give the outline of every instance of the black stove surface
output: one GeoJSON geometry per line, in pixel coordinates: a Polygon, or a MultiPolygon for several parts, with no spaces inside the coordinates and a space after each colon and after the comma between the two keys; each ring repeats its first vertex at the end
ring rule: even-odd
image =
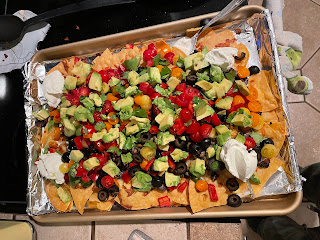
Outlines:
{"type": "MultiPolygon", "coordinates": [[[[49,21],[51,27],[43,42],[39,43],[38,48],[42,49],[63,44],[130,30],[204,14],[219,11],[231,1],[229,0],[177,0],[173,1],[165,0],[160,1],[144,0],[137,0],[136,3],[118,6],[104,7],[67,15],[49,21]]],[[[23,77],[20,70],[15,70],[4,75],[0,75],[0,102],[1,140],[1,171],[2,187],[0,195],[0,212],[25,212],[26,202],[27,175],[26,156],[25,149],[26,149],[24,113],[23,86],[23,77]]],[[[6,9],[6,14],[12,14],[17,11],[23,9],[32,11],[37,14],[69,4],[80,1],[74,0],[50,0],[46,1],[34,0],[25,1],[15,0],[7,0],[0,0],[0,14],[4,14],[6,9]]]]}

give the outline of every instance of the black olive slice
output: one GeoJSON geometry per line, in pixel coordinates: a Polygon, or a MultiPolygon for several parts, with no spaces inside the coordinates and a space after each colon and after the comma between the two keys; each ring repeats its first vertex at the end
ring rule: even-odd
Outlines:
{"type": "Polygon", "coordinates": [[[239,196],[235,194],[231,194],[228,198],[227,201],[227,205],[231,207],[238,207],[242,204],[242,200],[239,196]]]}
{"type": "Polygon", "coordinates": [[[70,157],[70,152],[65,152],[62,156],[62,162],[67,163],[70,161],[69,155],[70,157]]]}
{"type": "Polygon", "coordinates": [[[98,193],[98,199],[101,201],[106,201],[108,199],[109,195],[108,191],[104,190],[100,190],[98,193]]]}
{"type": "Polygon", "coordinates": [[[101,181],[102,177],[100,175],[96,181],[96,186],[101,189],[103,189],[104,188],[102,184],[101,185],[101,181]]]}
{"type": "Polygon", "coordinates": [[[116,197],[119,193],[119,187],[118,186],[114,184],[115,185],[113,185],[108,189],[109,193],[112,197],[116,197]]]}
{"type": "Polygon", "coordinates": [[[211,174],[211,178],[213,181],[217,180],[217,179],[219,176],[220,175],[216,172],[212,172],[211,174]]]}
{"type": "Polygon", "coordinates": [[[212,158],[207,162],[207,166],[210,171],[214,172],[218,172],[220,170],[219,165],[220,165],[219,162],[220,161],[218,161],[213,158],[212,158]]]}
{"type": "Polygon", "coordinates": [[[246,54],[245,52],[241,52],[241,55],[239,56],[235,56],[235,59],[238,60],[243,60],[241,59],[245,58],[246,54]]]}
{"type": "Polygon", "coordinates": [[[137,162],[138,163],[142,163],[143,159],[143,158],[140,153],[135,153],[133,154],[132,155],[133,161],[137,162]]]}
{"type": "Polygon", "coordinates": [[[152,185],[155,187],[160,188],[164,183],[164,181],[162,177],[158,176],[153,176],[152,179],[152,185]]]}
{"type": "Polygon", "coordinates": [[[263,145],[270,144],[274,145],[274,141],[272,139],[268,138],[264,140],[260,143],[260,149],[261,149],[265,146],[263,145]]]}
{"type": "Polygon", "coordinates": [[[177,175],[181,175],[185,173],[186,173],[187,169],[187,166],[185,162],[178,162],[175,166],[174,174],[177,175]]]}
{"type": "Polygon", "coordinates": [[[270,163],[270,159],[266,158],[262,160],[263,161],[258,162],[257,166],[263,168],[268,168],[270,163]]]}
{"type": "Polygon", "coordinates": [[[146,143],[147,141],[151,139],[152,135],[150,134],[152,133],[146,132],[144,134],[143,132],[140,136],[140,139],[142,143],[146,143]]]}
{"type": "Polygon", "coordinates": [[[211,139],[210,138],[207,138],[203,139],[200,143],[200,144],[203,149],[207,149],[211,144],[211,139]]]}
{"type": "Polygon", "coordinates": [[[187,75],[186,78],[186,84],[192,86],[196,83],[198,78],[197,77],[196,75],[187,75]]]}
{"type": "Polygon", "coordinates": [[[189,152],[194,155],[199,156],[203,150],[201,146],[197,143],[192,142],[189,146],[189,152]]]}
{"type": "Polygon", "coordinates": [[[135,175],[135,172],[140,171],[142,170],[140,166],[139,165],[135,165],[131,167],[128,169],[129,176],[130,175],[132,177],[136,176],[135,175]]]}
{"type": "Polygon", "coordinates": [[[186,143],[186,141],[182,140],[181,136],[177,135],[179,136],[176,136],[176,138],[174,142],[174,144],[177,148],[181,148],[181,149],[185,147],[186,143]]]}
{"type": "Polygon", "coordinates": [[[237,180],[234,178],[229,178],[226,182],[226,184],[227,188],[231,191],[235,191],[239,188],[239,184],[237,180]]]}
{"type": "Polygon", "coordinates": [[[260,71],[259,67],[255,66],[251,66],[250,68],[249,66],[250,75],[258,74],[260,71]]]}

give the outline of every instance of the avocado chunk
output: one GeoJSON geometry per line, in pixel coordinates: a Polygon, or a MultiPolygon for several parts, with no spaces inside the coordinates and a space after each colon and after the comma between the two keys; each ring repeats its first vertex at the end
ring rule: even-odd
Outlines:
{"type": "Polygon", "coordinates": [[[73,74],[80,77],[87,77],[89,73],[90,73],[92,69],[90,64],[85,63],[81,61],[78,61],[75,65],[72,71],[70,72],[73,74]]]}
{"type": "Polygon", "coordinates": [[[208,67],[210,64],[202,58],[204,57],[202,55],[201,57],[197,57],[193,59],[193,69],[196,71],[200,70],[200,69],[208,67]]]}
{"type": "Polygon", "coordinates": [[[90,98],[86,97],[84,97],[81,101],[80,99],[81,104],[82,102],[83,104],[87,109],[92,109],[90,108],[94,107],[94,103],[90,98]]]}
{"type": "Polygon", "coordinates": [[[216,138],[216,132],[215,128],[212,128],[212,129],[209,135],[209,138],[214,139],[212,138],[216,138]]]}
{"type": "Polygon", "coordinates": [[[154,161],[153,166],[154,171],[163,172],[161,171],[166,171],[169,167],[168,160],[168,156],[166,156],[158,158],[154,161]]]}
{"type": "Polygon", "coordinates": [[[216,158],[219,162],[221,159],[220,158],[220,154],[222,149],[223,148],[217,145],[214,146],[216,153],[216,158]]]}
{"type": "Polygon", "coordinates": [[[157,144],[160,145],[166,145],[173,141],[175,141],[175,139],[174,135],[170,134],[170,132],[168,131],[164,132],[160,132],[160,130],[157,135],[157,144]]]}
{"type": "Polygon", "coordinates": [[[224,125],[218,125],[220,126],[216,126],[215,129],[216,130],[218,134],[223,134],[225,132],[229,131],[228,127],[227,127],[224,125]]]}
{"type": "Polygon", "coordinates": [[[196,159],[191,162],[190,169],[191,174],[196,177],[199,178],[205,174],[205,168],[206,170],[205,161],[200,159],[196,159]]]}
{"type": "Polygon", "coordinates": [[[135,86],[140,83],[139,76],[139,74],[138,73],[134,71],[130,71],[128,75],[128,81],[131,86],[135,86]]]}
{"type": "Polygon", "coordinates": [[[72,90],[76,88],[77,78],[72,76],[67,76],[65,79],[64,87],[69,90],[72,90]]]}
{"type": "Polygon", "coordinates": [[[90,78],[88,87],[93,90],[99,91],[99,93],[102,89],[102,78],[100,74],[96,72],[93,72],[90,78]]]}
{"type": "Polygon", "coordinates": [[[195,85],[200,87],[201,88],[205,91],[207,91],[211,89],[212,88],[212,84],[210,82],[203,80],[200,81],[195,84],[195,85]]]}
{"type": "Polygon", "coordinates": [[[91,99],[94,103],[95,106],[100,107],[102,106],[102,101],[100,97],[97,93],[92,93],[92,91],[89,95],[89,99],[91,99]]]}
{"type": "Polygon", "coordinates": [[[198,58],[199,60],[199,58],[203,59],[203,56],[201,52],[198,52],[196,53],[186,57],[185,59],[184,57],[184,65],[186,70],[193,69],[194,63],[194,59],[198,58]]]}
{"type": "Polygon", "coordinates": [[[84,156],[84,154],[79,150],[72,150],[70,153],[70,159],[74,161],[75,162],[79,162],[84,156]]]}
{"type": "Polygon", "coordinates": [[[232,119],[231,123],[237,126],[246,127],[250,127],[253,123],[253,122],[247,115],[243,114],[239,114],[237,115],[232,119]]]}
{"type": "Polygon", "coordinates": [[[237,137],[234,139],[243,144],[244,144],[245,140],[245,137],[239,133],[238,133],[237,137]]]}
{"type": "Polygon", "coordinates": [[[149,76],[149,74],[147,73],[145,73],[140,76],[139,77],[139,83],[146,82],[150,79],[149,76]]]}
{"type": "Polygon", "coordinates": [[[132,162],[133,158],[132,159],[132,155],[129,151],[127,154],[121,154],[121,159],[124,165],[125,164],[132,162]]]}
{"type": "Polygon", "coordinates": [[[48,118],[49,116],[49,112],[45,109],[40,109],[39,111],[35,112],[32,113],[32,114],[37,120],[42,121],[48,118]]]}
{"type": "Polygon", "coordinates": [[[65,108],[71,106],[71,105],[70,101],[66,100],[66,98],[64,95],[61,99],[61,103],[60,107],[63,108],[65,108]]]}
{"type": "Polygon", "coordinates": [[[57,190],[57,194],[60,200],[64,203],[66,203],[72,200],[72,199],[69,193],[60,186],[57,190]]]}
{"type": "Polygon", "coordinates": [[[103,166],[102,170],[107,173],[112,177],[114,177],[119,174],[120,170],[115,163],[111,160],[110,160],[103,166]]]}
{"type": "Polygon", "coordinates": [[[213,65],[211,65],[210,70],[210,75],[212,80],[219,83],[224,79],[224,75],[222,70],[219,66],[213,65]]]}
{"type": "Polygon", "coordinates": [[[224,132],[225,133],[219,135],[216,137],[217,143],[219,146],[223,146],[231,137],[231,135],[232,131],[231,130],[224,132]]]}
{"type": "Polygon", "coordinates": [[[66,115],[70,116],[74,116],[74,113],[77,107],[75,106],[77,105],[74,105],[66,109],[66,115]]]}
{"type": "Polygon", "coordinates": [[[129,86],[129,87],[125,89],[125,97],[126,97],[137,94],[138,92],[138,87],[136,86],[129,86]]]}
{"type": "Polygon", "coordinates": [[[110,128],[108,133],[105,134],[105,136],[104,134],[102,138],[105,143],[108,143],[113,141],[117,139],[118,137],[119,139],[119,128],[110,128]]]}
{"type": "Polygon", "coordinates": [[[112,104],[115,110],[119,111],[124,108],[128,106],[131,107],[134,105],[134,101],[132,97],[129,96],[129,97],[122,99],[118,100],[117,102],[113,101],[112,104]]]}
{"type": "Polygon", "coordinates": [[[196,104],[193,105],[194,107],[196,118],[197,122],[198,121],[209,116],[212,116],[214,114],[214,110],[203,100],[196,104]]]}
{"type": "Polygon", "coordinates": [[[173,110],[169,109],[165,109],[163,112],[163,113],[158,114],[155,120],[159,125],[159,130],[164,131],[173,126],[174,122],[174,116],[175,114],[173,110]]]}
{"type": "Polygon", "coordinates": [[[89,171],[96,167],[100,165],[100,164],[99,160],[95,157],[92,157],[83,162],[83,167],[88,171],[89,171]]]}
{"type": "Polygon", "coordinates": [[[62,124],[64,127],[64,134],[68,137],[69,137],[75,134],[76,129],[74,125],[70,122],[70,120],[66,118],[62,118],[62,124]]]}
{"type": "Polygon", "coordinates": [[[212,147],[208,147],[210,148],[207,148],[206,152],[207,158],[211,158],[214,157],[215,153],[215,149],[212,147]]]}
{"type": "Polygon", "coordinates": [[[180,160],[185,159],[189,156],[189,153],[182,150],[178,148],[177,148],[170,154],[172,158],[175,162],[179,162],[180,160]]]}
{"type": "Polygon", "coordinates": [[[225,91],[225,86],[221,84],[219,84],[215,82],[212,84],[216,87],[215,89],[217,98],[223,98],[221,97],[225,96],[226,90],[225,91]]]}
{"type": "Polygon", "coordinates": [[[138,125],[136,124],[130,125],[132,124],[127,124],[125,128],[126,128],[126,135],[132,135],[140,131],[140,129],[138,125]]]}
{"type": "Polygon", "coordinates": [[[146,191],[146,192],[151,190],[151,186],[152,178],[150,175],[140,171],[137,171],[132,179],[132,187],[133,187],[135,191],[146,191]]]}
{"type": "Polygon", "coordinates": [[[235,81],[241,94],[245,95],[243,96],[247,96],[251,93],[250,92],[247,87],[245,83],[240,80],[237,80],[235,81]]]}
{"type": "Polygon", "coordinates": [[[168,81],[167,80],[167,84],[169,87],[170,88],[173,90],[179,85],[181,81],[177,78],[175,77],[170,77],[168,81]]]}
{"type": "Polygon", "coordinates": [[[110,87],[108,83],[104,82],[102,82],[102,88],[101,93],[107,93],[110,89],[110,87]]]}
{"type": "Polygon", "coordinates": [[[90,141],[97,141],[103,138],[103,136],[107,134],[107,133],[106,129],[102,129],[102,131],[100,132],[95,132],[93,133],[91,139],[90,137],[90,141]]]}
{"type": "Polygon", "coordinates": [[[119,133],[119,149],[123,149],[124,144],[126,141],[126,137],[124,133],[120,132],[119,133]]]}
{"type": "Polygon", "coordinates": [[[229,91],[233,84],[233,82],[224,78],[220,84],[220,85],[224,86],[225,90],[225,94],[226,93],[229,91]]]}
{"type": "Polygon", "coordinates": [[[169,144],[165,144],[167,145],[158,145],[159,149],[163,151],[168,151],[169,149],[169,144]]]}
{"type": "Polygon", "coordinates": [[[112,87],[118,85],[121,81],[121,80],[115,77],[111,77],[111,78],[108,83],[110,87],[112,87]]]}
{"type": "Polygon", "coordinates": [[[147,71],[149,75],[151,85],[155,86],[156,84],[160,84],[162,83],[161,76],[159,69],[155,67],[151,67],[147,68],[147,71]]]}
{"type": "Polygon", "coordinates": [[[233,97],[230,97],[229,96],[225,97],[226,98],[220,100],[220,101],[216,103],[216,107],[220,108],[221,109],[229,110],[231,107],[233,101],[233,97]]]}
{"type": "Polygon", "coordinates": [[[236,81],[235,80],[236,75],[237,77],[237,73],[234,69],[230,69],[230,71],[225,73],[225,78],[231,81],[232,82],[236,81]]]}
{"type": "Polygon", "coordinates": [[[84,106],[80,105],[75,109],[74,114],[74,116],[77,121],[79,121],[86,122],[87,120],[87,110],[84,106]]]}
{"type": "Polygon", "coordinates": [[[169,187],[178,186],[178,185],[181,181],[181,180],[180,176],[176,175],[175,175],[172,173],[166,172],[165,175],[165,183],[167,187],[169,187]]]}

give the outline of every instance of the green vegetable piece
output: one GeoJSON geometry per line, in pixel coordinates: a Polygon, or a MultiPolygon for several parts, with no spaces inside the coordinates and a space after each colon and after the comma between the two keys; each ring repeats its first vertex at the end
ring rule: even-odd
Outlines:
{"type": "Polygon", "coordinates": [[[93,90],[99,91],[99,93],[102,89],[102,78],[100,74],[96,72],[93,72],[90,78],[88,87],[93,90]]]}
{"type": "Polygon", "coordinates": [[[135,58],[128,60],[126,60],[122,63],[125,68],[132,71],[136,71],[137,70],[141,60],[141,56],[140,55],[136,55],[138,56],[135,56],[135,58]]]}
{"type": "Polygon", "coordinates": [[[124,165],[125,164],[132,162],[133,158],[132,160],[132,155],[130,152],[126,154],[121,154],[121,159],[124,165]]]}
{"type": "Polygon", "coordinates": [[[161,84],[162,82],[160,73],[158,68],[154,67],[151,67],[147,69],[147,71],[149,75],[151,85],[155,86],[157,84],[161,84]]]}
{"type": "Polygon", "coordinates": [[[205,169],[206,169],[205,165],[205,161],[200,159],[196,159],[191,162],[190,169],[191,174],[199,178],[205,174],[205,169]]]}
{"type": "Polygon", "coordinates": [[[165,175],[165,183],[167,187],[169,187],[178,186],[178,185],[181,181],[181,180],[180,176],[176,175],[175,175],[172,173],[166,172],[165,175]]]}
{"type": "Polygon", "coordinates": [[[92,69],[91,65],[83,62],[82,61],[78,61],[75,65],[71,72],[73,74],[80,77],[87,77],[91,71],[92,69]]]}
{"type": "Polygon", "coordinates": [[[92,157],[83,162],[83,167],[88,171],[89,171],[96,167],[100,165],[100,164],[99,160],[95,157],[92,157]]]}
{"type": "Polygon", "coordinates": [[[258,177],[256,171],[249,179],[250,181],[256,184],[260,184],[261,183],[258,177]]]}
{"type": "Polygon", "coordinates": [[[75,162],[79,162],[84,156],[84,154],[79,150],[72,150],[70,153],[70,159],[74,161],[75,162]]]}
{"type": "Polygon", "coordinates": [[[235,80],[236,75],[237,77],[237,73],[234,69],[230,69],[228,73],[227,71],[225,74],[225,78],[229,80],[230,81],[234,82],[235,80]]]}
{"type": "Polygon", "coordinates": [[[175,162],[179,162],[180,160],[185,159],[189,156],[189,153],[178,148],[177,148],[170,154],[172,158],[175,162]]]}
{"type": "Polygon", "coordinates": [[[137,171],[135,174],[135,175],[132,180],[132,185],[135,191],[150,191],[151,189],[151,185],[152,177],[149,175],[140,171],[137,171]]]}
{"type": "Polygon", "coordinates": [[[219,83],[224,79],[224,75],[222,69],[220,67],[213,65],[211,65],[210,70],[210,75],[212,80],[217,82],[219,83]]]}
{"type": "Polygon", "coordinates": [[[77,121],[79,121],[86,122],[87,120],[87,110],[84,106],[80,105],[76,108],[76,109],[74,113],[74,116],[77,121]]]}
{"type": "Polygon", "coordinates": [[[170,134],[170,132],[169,131],[165,132],[161,132],[159,131],[157,135],[157,144],[160,145],[166,145],[173,141],[175,141],[175,139],[174,135],[170,134]]]}
{"type": "Polygon", "coordinates": [[[137,108],[136,107],[132,114],[134,116],[142,118],[147,118],[148,116],[148,115],[145,109],[137,108]]]}
{"type": "Polygon", "coordinates": [[[66,203],[72,200],[72,199],[69,193],[66,191],[60,186],[59,188],[58,186],[57,193],[57,194],[60,200],[64,203],[66,203]]]}
{"type": "Polygon", "coordinates": [[[120,170],[115,163],[111,160],[110,160],[103,166],[102,170],[107,173],[112,177],[114,177],[119,174],[120,170]]]}
{"type": "Polygon", "coordinates": [[[95,130],[99,132],[101,132],[103,128],[106,128],[106,126],[104,122],[100,121],[101,122],[97,122],[95,126],[95,130]]]}
{"type": "Polygon", "coordinates": [[[162,69],[160,73],[161,77],[161,79],[165,79],[169,77],[171,73],[171,69],[166,66],[163,68],[162,69]]]}
{"type": "Polygon", "coordinates": [[[67,76],[65,79],[64,87],[69,90],[72,90],[76,88],[77,78],[72,76],[67,76]]]}
{"type": "Polygon", "coordinates": [[[119,157],[121,154],[121,152],[119,148],[115,147],[111,147],[106,151],[109,152],[116,153],[119,157]]]}
{"type": "Polygon", "coordinates": [[[143,145],[146,147],[153,148],[151,149],[156,149],[157,147],[155,143],[151,140],[149,140],[143,145]]]}
{"type": "Polygon", "coordinates": [[[254,140],[257,145],[261,145],[259,144],[264,140],[268,138],[263,137],[260,133],[256,132],[252,132],[250,135],[254,140]]]}
{"type": "Polygon", "coordinates": [[[89,99],[90,99],[94,102],[95,106],[100,107],[102,106],[102,102],[103,102],[99,95],[96,93],[92,93],[92,91],[89,95],[89,99]]]}
{"type": "Polygon", "coordinates": [[[154,171],[163,172],[161,171],[166,171],[169,167],[168,160],[168,156],[164,156],[164,157],[159,158],[154,161],[153,166],[154,171]]]}

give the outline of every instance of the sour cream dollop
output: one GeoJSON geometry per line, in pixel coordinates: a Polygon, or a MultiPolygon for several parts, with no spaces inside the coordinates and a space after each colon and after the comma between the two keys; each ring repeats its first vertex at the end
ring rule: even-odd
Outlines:
{"type": "Polygon", "coordinates": [[[192,52],[192,45],[191,38],[184,37],[180,39],[174,43],[173,47],[175,47],[179,49],[184,52],[187,56],[191,54],[192,52]]]}
{"type": "Polygon", "coordinates": [[[230,47],[223,47],[219,48],[213,49],[206,54],[205,59],[205,60],[211,64],[213,64],[219,66],[223,71],[227,71],[228,70],[234,65],[235,61],[234,57],[238,54],[238,49],[230,47]]]}
{"type": "Polygon", "coordinates": [[[62,156],[57,153],[50,153],[42,155],[41,155],[38,162],[37,167],[39,170],[41,175],[46,178],[55,180],[57,184],[61,184],[65,182],[64,178],[64,174],[60,172],[59,167],[63,162],[61,161],[61,157],[62,156]]]}
{"type": "Polygon", "coordinates": [[[62,74],[58,71],[56,70],[46,76],[43,82],[43,87],[42,87],[44,95],[48,102],[49,106],[56,108],[59,104],[61,100],[62,90],[64,86],[64,78],[62,74]]]}
{"type": "Polygon", "coordinates": [[[229,139],[223,146],[220,155],[221,160],[224,162],[229,172],[237,178],[245,182],[251,177],[256,170],[257,164],[257,155],[255,151],[248,152],[245,145],[241,143],[234,139],[229,139]]]}

